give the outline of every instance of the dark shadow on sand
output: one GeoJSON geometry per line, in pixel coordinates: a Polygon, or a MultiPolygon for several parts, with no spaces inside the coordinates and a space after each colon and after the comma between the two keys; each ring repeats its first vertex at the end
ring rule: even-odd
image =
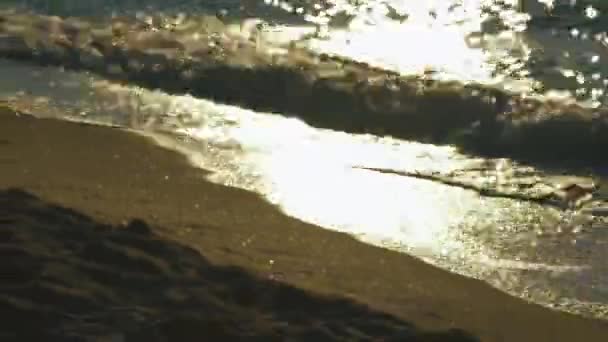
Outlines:
{"type": "Polygon", "coordinates": [[[473,341],[477,339],[458,329],[440,332],[425,332],[388,314],[374,311],[349,299],[320,296],[273,280],[254,275],[241,268],[211,265],[198,251],[158,236],[144,221],[134,220],[123,226],[111,226],[100,223],[76,211],[48,203],[26,192],[16,189],[0,191],[0,276],[0,341],[83,341],[89,337],[124,338],[120,341],[282,341],[286,340],[327,341],[473,341]]]}

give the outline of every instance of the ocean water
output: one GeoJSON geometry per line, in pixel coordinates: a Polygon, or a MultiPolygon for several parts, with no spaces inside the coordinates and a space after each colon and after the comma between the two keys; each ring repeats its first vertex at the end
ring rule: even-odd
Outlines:
{"type": "MultiPolygon", "coordinates": [[[[463,153],[457,146],[439,145],[374,134],[359,134],[313,126],[297,118],[223,104],[186,94],[178,95],[127,84],[117,84],[93,74],[0,59],[0,98],[17,108],[42,116],[122,126],[187,155],[196,166],[212,171],[209,180],[259,193],[287,214],[320,226],[350,233],[364,241],[408,253],[453,272],[479,278],[508,293],[553,308],[606,319],[608,315],[608,234],[605,174],[602,157],[581,166],[525,162],[502,156],[492,158],[463,153]],[[587,204],[569,207],[560,202],[534,202],[539,194],[556,193],[566,184],[597,187],[587,204]]],[[[231,30],[239,29],[244,18],[259,18],[265,25],[244,25],[247,36],[254,30],[263,45],[280,45],[295,40],[311,51],[338,54],[398,73],[460,84],[475,83],[515,96],[578,104],[591,116],[605,108],[608,73],[607,53],[608,7],[599,1],[493,1],[489,0],[417,1],[267,1],[249,1],[243,10],[241,1],[203,1],[185,0],[172,3],[148,0],[118,1],[63,1],[35,0],[4,2],[5,7],[25,9],[44,14],[101,19],[115,15],[156,16],[170,18],[185,12],[194,17],[221,13],[231,30]]],[[[551,131],[538,140],[551,138],[551,131]]]]}

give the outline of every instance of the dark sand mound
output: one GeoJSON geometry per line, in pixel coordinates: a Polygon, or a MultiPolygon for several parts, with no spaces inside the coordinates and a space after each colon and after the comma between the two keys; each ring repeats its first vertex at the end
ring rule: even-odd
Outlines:
{"type": "Polygon", "coordinates": [[[608,323],[552,311],[511,297],[479,281],[444,272],[410,256],[363,244],[347,235],[325,230],[287,217],[254,194],[209,183],[204,178],[204,171],[191,167],[182,156],[150,144],[145,138],[114,129],[20,116],[6,110],[0,114],[0,246],[2,256],[0,301],[0,340],[65,341],[70,331],[80,336],[123,335],[127,340],[209,341],[237,339],[270,340],[322,340],[475,341],[606,341],[608,323]]]}
{"type": "Polygon", "coordinates": [[[316,295],[270,279],[256,276],[239,267],[213,265],[194,249],[158,236],[144,221],[135,220],[124,226],[113,226],[99,223],[79,212],[51,204],[23,191],[11,189],[0,192],[0,254],[3,260],[0,270],[2,277],[0,305],[4,326],[0,331],[1,340],[78,341],[91,336],[105,337],[122,336],[128,341],[155,341],[250,340],[269,341],[285,339],[331,341],[376,339],[402,341],[475,341],[464,332],[456,330],[436,333],[421,333],[411,325],[390,315],[374,311],[349,299],[316,295]]]}

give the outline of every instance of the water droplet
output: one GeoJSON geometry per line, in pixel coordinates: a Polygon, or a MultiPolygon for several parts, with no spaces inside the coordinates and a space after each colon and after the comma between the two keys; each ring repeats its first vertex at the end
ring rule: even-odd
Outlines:
{"type": "Polygon", "coordinates": [[[585,82],[585,76],[581,73],[579,73],[576,77],[576,79],[577,83],[582,84],[586,83],[585,82]]]}
{"type": "Polygon", "coordinates": [[[571,36],[576,37],[578,37],[580,33],[580,31],[578,29],[574,28],[570,30],[570,32],[571,36]]]}
{"type": "Polygon", "coordinates": [[[593,6],[589,5],[585,10],[585,14],[588,18],[592,19],[596,18],[599,14],[599,11],[595,8],[593,6]]]}

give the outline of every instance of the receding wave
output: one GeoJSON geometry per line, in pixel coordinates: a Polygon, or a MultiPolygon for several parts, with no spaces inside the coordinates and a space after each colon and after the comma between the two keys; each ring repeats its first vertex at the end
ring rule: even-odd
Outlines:
{"type": "Polygon", "coordinates": [[[575,103],[539,100],[480,85],[431,80],[424,77],[402,76],[393,72],[342,57],[313,53],[292,43],[287,46],[260,43],[231,31],[224,23],[212,16],[190,21],[186,18],[154,25],[127,17],[115,18],[109,23],[94,23],[83,20],[26,14],[5,13],[0,15],[0,56],[93,71],[116,80],[122,80],[175,93],[186,93],[226,103],[242,105],[250,108],[299,117],[313,126],[355,133],[372,133],[428,142],[455,144],[466,151],[552,161],[576,160],[597,161],[603,158],[596,151],[608,148],[608,110],[587,108],[575,103]]]}

